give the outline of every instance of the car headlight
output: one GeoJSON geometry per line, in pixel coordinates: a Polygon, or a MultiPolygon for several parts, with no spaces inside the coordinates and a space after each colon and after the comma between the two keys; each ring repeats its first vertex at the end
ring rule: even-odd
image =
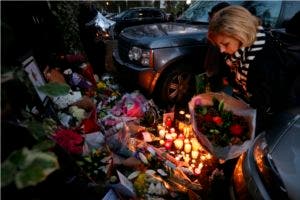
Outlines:
{"type": "Polygon", "coordinates": [[[254,160],[261,179],[268,191],[271,197],[281,197],[278,199],[286,199],[287,195],[285,187],[283,183],[276,167],[274,163],[271,155],[269,151],[268,145],[266,140],[265,137],[261,137],[260,139],[256,141],[253,152],[254,160]]]}
{"type": "Polygon", "coordinates": [[[152,50],[147,50],[139,48],[134,46],[129,51],[128,56],[131,61],[135,61],[140,62],[143,66],[147,66],[152,67],[153,63],[153,55],[152,50]]]}
{"type": "Polygon", "coordinates": [[[262,173],[263,173],[265,169],[264,161],[266,156],[268,155],[268,146],[266,142],[265,138],[262,138],[258,141],[257,142],[253,152],[255,162],[257,167],[261,174],[262,173]]]}

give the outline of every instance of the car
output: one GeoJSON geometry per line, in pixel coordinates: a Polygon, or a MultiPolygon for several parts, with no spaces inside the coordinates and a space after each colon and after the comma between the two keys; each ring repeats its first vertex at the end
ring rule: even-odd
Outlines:
{"type": "Polygon", "coordinates": [[[113,28],[114,35],[117,37],[122,30],[127,27],[139,25],[144,24],[148,24],[167,21],[167,16],[165,12],[161,9],[152,7],[134,7],[136,8],[131,8],[126,10],[111,18],[111,20],[115,21],[116,23],[113,28]]]}
{"type": "MultiPolygon", "coordinates": [[[[195,75],[205,72],[203,67],[207,49],[207,41],[206,36],[208,28],[208,14],[212,7],[220,1],[196,1],[174,22],[157,23],[130,27],[123,30],[119,35],[117,48],[113,51],[113,58],[115,66],[120,75],[119,79],[125,83],[131,82],[135,85],[146,95],[155,99],[162,104],[185,104],[195,93],[195,75]]],[[[300,2],[276,1],[229,1],[230,4],[239,4],[244,6],[261,18],[265,27],[272,28],[280,28],[284,22],[292,17],[296,12],[300,10],[300,2]]]]}
{"type": "Polygon", "coordinates": [[[297,114],[285,113],[278,116],[272,128],[260,134],[256,137],[252,146],[248,150],[248,151],[240,156],[235,167],[232,178],[232,183],[230,189],[230,196],[232,200],[239,199],[300,199],[299,181],[300,179],[300,121],[299,109],[297,114]]]}

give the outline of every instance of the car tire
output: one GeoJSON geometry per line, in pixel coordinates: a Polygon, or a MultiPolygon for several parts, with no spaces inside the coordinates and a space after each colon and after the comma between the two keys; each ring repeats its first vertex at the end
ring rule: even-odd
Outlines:
{"type": "Polygon", "coordinates": [[[164,74],[160,79],[159,83],[156,87],[157,89],[157,93],[156,98],[158,98],[160,103],[165,104],[169,104],[183,105],[187,103],[195,93],[195,75],[191,72],[187,70],[183,70],[183,66],[175,69],[164,74]]]}

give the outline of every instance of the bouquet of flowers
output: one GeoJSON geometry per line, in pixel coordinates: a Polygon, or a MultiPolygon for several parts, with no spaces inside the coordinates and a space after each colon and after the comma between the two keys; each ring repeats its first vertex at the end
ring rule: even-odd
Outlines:
{"type": "Polygon", "coordinates": [[[218,158],[225,160],[235,158],[248,149],[254,137],[256,110],[252,109],[245,103],[223,93],[204,93],[194,97],[189,103],[189,106],[193,127],[199,140],[207,149],[207,150],[218,158]]]}

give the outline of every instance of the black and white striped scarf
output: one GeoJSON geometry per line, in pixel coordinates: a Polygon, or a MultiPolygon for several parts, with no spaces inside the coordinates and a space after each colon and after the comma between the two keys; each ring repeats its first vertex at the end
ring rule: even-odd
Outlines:
{"type": "Polygon", "coordinates": [[[233,88],[233,92],[235,96],[240,97],[247,102],[251,96],[247,89],[247,85],[248,73],[251,62],[254,60],[257,53],[263,49],[265,42],[265,37],[266,35],[262,26],[259,26],[257,32],[256,37],[256,41],[249,47],[243,47],[237,50],[233,55],[226,57],[232,64],[231,70],[235,73],[235,81],[236,85],[233,88]]]}

